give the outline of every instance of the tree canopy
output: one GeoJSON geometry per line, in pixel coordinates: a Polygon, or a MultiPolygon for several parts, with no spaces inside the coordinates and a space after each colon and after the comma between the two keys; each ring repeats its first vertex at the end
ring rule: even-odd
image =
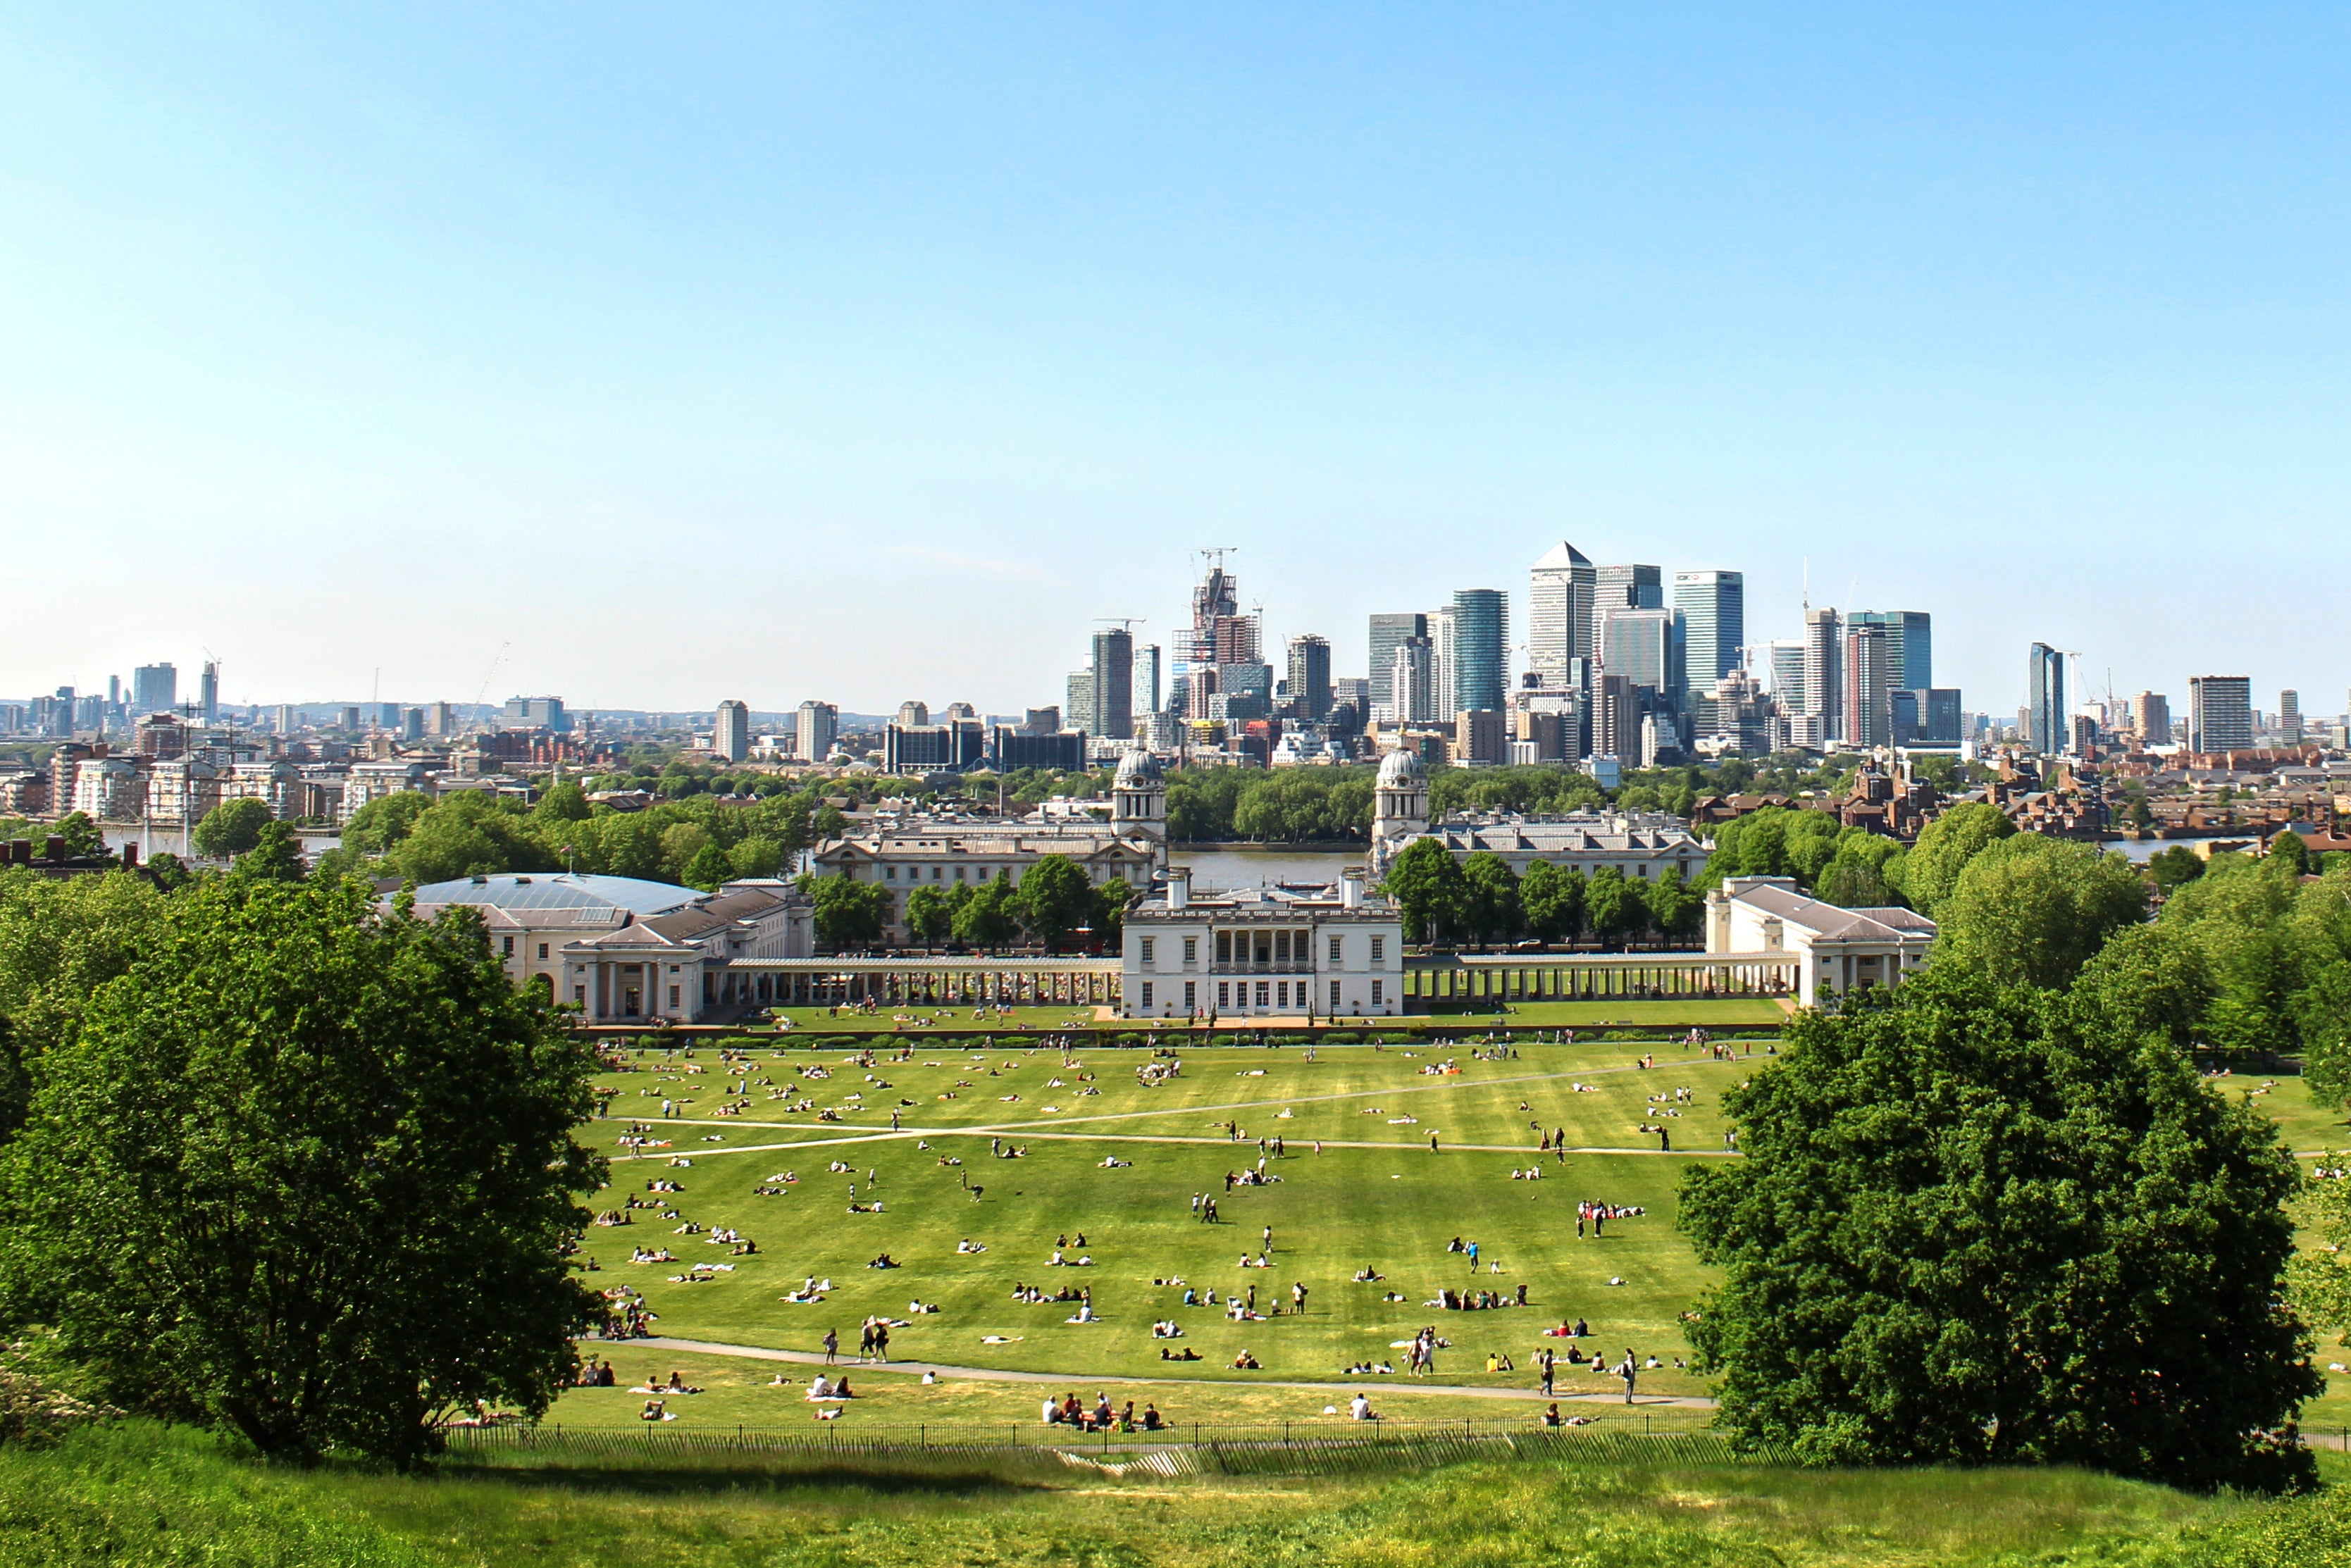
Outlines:
{"type": "Polygon", "coordinates": [[[2298,1485],[2310,1475],[2307,1453],[2272,1437],[2318,1388],[2303,1329],[2280,1299],[2294,1230],[2281,1206],[2298,1178],[2268,1123],[2212,1092],[2169,1039],[2137,1033],[2103,979],[2087,975],[2073,994],[2000,984],[1987,967],[1946,956],[1896,993],[1859,998],[1841,1014],[1800,1014],[1779,1060],[1726,1098],[1745,1158],[1696,1167],[1686,1179],[1681,1223],[1724,1281],[1702,1303],[1692,1337],[1719,1380],[1722,1421],[1741,1442],[1786,1444],[1814,1463],[2074,1463],[2189,1487],[2298,1485]]]}
{"type": "Polygon", "coordinates": [[[2068,983],[2113,933],[2143,918],[2147,884],[2120,855],[2103,854],[2093,848],[2038,834],[2017,834],[1988,844],[1970,858],[1949,896],[1940,901],[1935,959],[1982,971],[1997,983],[2061,987],[2068,983]]]}
{"type": "Polygon", "coordinates": [[[343,1447],[407,1465],[436,1445],[435,1418],[480,1398],[541,1413],[575,1364],[571,1341],[600,1306],[565,1260],[587,1217],[574,1199],[599,1183],[598,1163],[570,1134],[591,1108],[592,1051],[534,997],[511,986],[474,912],[455,911],[431,925],[371,910],[364,885],[226,876],[175,894],[127,967],[91,995],[77,1026],[34,1063],[33,1115],[0,1155],[0,1319],[52,1325],[57,1348],[116,1405],[234,1427],[266,1455],[306,1460],[343,1447]]]}
{"type": "Polygon", "coordinates": [[[214,859],[232,859],[255,848],[263,829],[274,820],[267,803],[254,798],[238,798],[222,801],[208,811],[193,831],[190,846],[196,853],[214,859]]]}

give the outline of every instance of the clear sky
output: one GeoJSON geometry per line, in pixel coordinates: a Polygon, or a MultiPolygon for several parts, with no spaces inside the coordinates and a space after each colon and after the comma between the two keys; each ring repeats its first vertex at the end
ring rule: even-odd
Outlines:
{"type": "Polygon", "coordinates": [[[1339,674],[1364,673],[1364,615],[1501,586],[1523,637],[1527,566],[1561,537],[1593,557],[1745,570],[1750,641],[1794,634],[1805,561],[1815,603],[1933,612],[1938,678],[1994,712],[2021,701],[2030,640],[2081,651],[2091,685],[2185,694],[2189,674],[2251,674],[2261,707],[2292,684],[2313,714],[2346,706],[2351,10],[2246,6],[1238,6],[0,5],[0,533],[10,566],[0,694],[16,696],[215,652],[232,700],[396,697],[472,701],[502,643],[513,646],[488,695],[554,692],[584,707],[971,701],[989,711],[1057,700],[1097,616],[1139,616],[1157,641],[1183,616],[1191,549],[1224,545],[1270,632],[1329,635],[1339,674]]]}

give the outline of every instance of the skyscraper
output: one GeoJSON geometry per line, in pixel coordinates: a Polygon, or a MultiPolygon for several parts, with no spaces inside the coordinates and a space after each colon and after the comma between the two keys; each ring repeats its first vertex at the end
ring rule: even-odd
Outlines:
{"type": "Polygon", "coordinates": [[[207,660],[203,665],[200,680],[200,711],[204,723],[210,725],[218,723],[218,664],[207,660]]]}
{"type": "Polygon", "coordinates": [[[1429,636],[1428,617],[1423,613],[1375,613],[1369,617],[1368,677],[1371,685],[1371,703],[1375,709],[1389,710],[1395,704],[1392,683],[1395,647],[1410,638],[1429,636]]]}
{"type": "Polygon", "coordinates": [[[796,717],[795,752],[803,762],[822,762],[830,756],[837,737],[838,709],[835,705],[810,700],[799,705],[796,717]]]}
{"type": "Polygon", "coordinates": [[[730,762],[741,762],[748,757],[751,745],[749,710],[744,701],[729,699],[719,703],[716,708],[712,749],[714,753],[730,762]]]}
{"type": "Polygon", "coordinates": [[[1801,639],[1775,641],[1769,644],[1771,693],[1787,714],[1796,715],[1805,712],[1805,642],[1801,639]]]}
{"type": "Polygon", "coordinates": [[[1650,687],[1677,712],[1681,711],[1687,693],[1680,612],[1667,609],[1603,608],[1597,622],[1598,664],[1604,674],[1621,676],[1635,685],[1650,687]]]}
{"type": "Polygon", "coordinates": [[[1802,724],[1797,738],[1799,745],[1825,750],[1839,738],[1843,711],[1842,679],[1844,662],[1842,619],[1834,608],[1808,609],[1804,612],[1802,724]]]}
{"type": "Polygon", "coordinates": [[[1572,545],[1563,540],[1538,559],[1531,570],[1528,656],[1528,667],[1547,688],[1569,685],[1571,661],[1593,657],[1596,580],[1593,564],[1572,545]]]}
{"type": "Polygon", "coordinates": [[[1158,644],[1147,644],[1135,649],[1132,694],[1133,712],[1137,716],[1156,715],[1162,709],[1162,650],[1158,644]]]}
{"type": "Polygon", "coordinates": [[[1619,608],[1658,609],[1665,605],[1661,569],[1655,565],[1633,564],[1605,564],[1596,567],[1597,606],[1600,612],[1619,608]]]}
{"type": "Polygon", "coordinates": [[[1881,622],[1849,619],[1845,624],[1844,664],[1841,682],[1843,700],[1842,737],[1846,745],[1865,748],[1893,744],[1891,693],[1894,688],[1895,653],[1888,627],[1881,622]]]}
{"type": "Polygon", "coordinates": [[[1711,692],[1717,679],[1739,666],[1740,648],[1744,642],[1743,574],[1734,570],[1705,570],[1675,572],[1673,576],[1673,605],[1684,613],[1687,679],[1692,688],[1711,692]]]}
{"type": "Polygon", "coordinates": [[[1449,718],[1453,710],[1454,675],[1454,657],[1458,620],[1450,606],[1433,611],[1428,617],[1430,637],[1434,649],[1435,701],[1443,716],[1449,718]]]}
{"type": "Polygon", "coordinates": [[[1096,736],[1128,739],[1133,734],[1134,645],[1130,632],[1123,627],[1106,627],[1092,635],[1092,673],[1095,711],[1088,730],[1096,736]]]}
{"type": "Polygon", "coordinates": [[[1392,653],[1390,675],[1391,703],[1395,722],[1402,724],[1425,724],[1439,719],[1434,642],[1426,636],[1414,636],[1398,643],[1392,653]]]}
{"type": "Polygon", "coordinates": [[[1454,712],[1479,709],[1501,711],[1506,707],[1508,683],[1507,597],[1499,591],[1485,589],[1457,590],[1453,599],[1452,705],[1454,712]]]}
{"type": "Polygon", "coordinates": [[[1876,624],[1886,628],[1887,656],[1890,661],[1894,687],[1922,690],[1932,687],[1931,618],[1927,612],[1853,612],[1846,616],[1846,624],[1876,624]]]}
{"type": "Polygon", "coordinates": [[[2280,693],[2277,729],[2278,738],[2288,747],[2301,745],[2304,736],[2303,721],[2299,710],[2298,691],[2287,688],[2280,693]]]}
{"type": "Polygon", "coordinates": [[[2064,653],[2043,643],[2032,643],[2028,665],[2027,747],[2038,755],[2058,755],[2071,739],[2067,723],[2064,653]]]}
{"type": "Polygon", "coordinates": [[[2133,725],[2139,734],[2143,745],[2150,747],[2168,744],[2171,739],[2172,724],[2168,710],[2168,697],[2164,695],[2143,691],[2131,699],[2130,706],[2133,725]]]}
{"type": "Polygon", "coordinates": [[[1289,640],[1287,680],[1290,697],[1301,717],[1318,722],[1329,716],[1332,706],[1331,653],[1329,642],[1317,634],[1301,634],[1289,640]]]}
{"type": "Polygon", "coordinates": [[[2250,748],[2253,743],[2249,676],[2201,676],[2190,678],[2189,750],[2203,753],[2250,748]]]}
{"type": "Polygon", "coordinates": [[[1090,667],[1071,672],[1066,676],[1064,711],[1070,727],[1091,735],[1099,735],[1094,671],[1090,667]]]}
{"type": "Polygon", "coordinates": [[[176,669],[172,664],[163,663],[133,668],[131,706],[139,712],[166,712],[176,706],[176,669]]]}

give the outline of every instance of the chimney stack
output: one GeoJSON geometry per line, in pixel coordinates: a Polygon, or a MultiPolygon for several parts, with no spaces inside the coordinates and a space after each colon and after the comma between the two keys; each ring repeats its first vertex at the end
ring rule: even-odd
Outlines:
{"type": "Polygon", "coordinates": [[[1167,907],[1171,910],[1180,910],[1188,906],[1191,870],[1185,866],[1172,866],[1168,873],[1167,907]]]}

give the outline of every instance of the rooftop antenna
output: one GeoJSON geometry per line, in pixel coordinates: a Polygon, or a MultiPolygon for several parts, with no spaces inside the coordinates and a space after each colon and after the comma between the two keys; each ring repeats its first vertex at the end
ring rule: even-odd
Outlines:
{"type": "Polygon", "coordinates": [[[1802,558],[1802,608],[1805,612],[1809,612],[1809,556],[1802,558]]]}

